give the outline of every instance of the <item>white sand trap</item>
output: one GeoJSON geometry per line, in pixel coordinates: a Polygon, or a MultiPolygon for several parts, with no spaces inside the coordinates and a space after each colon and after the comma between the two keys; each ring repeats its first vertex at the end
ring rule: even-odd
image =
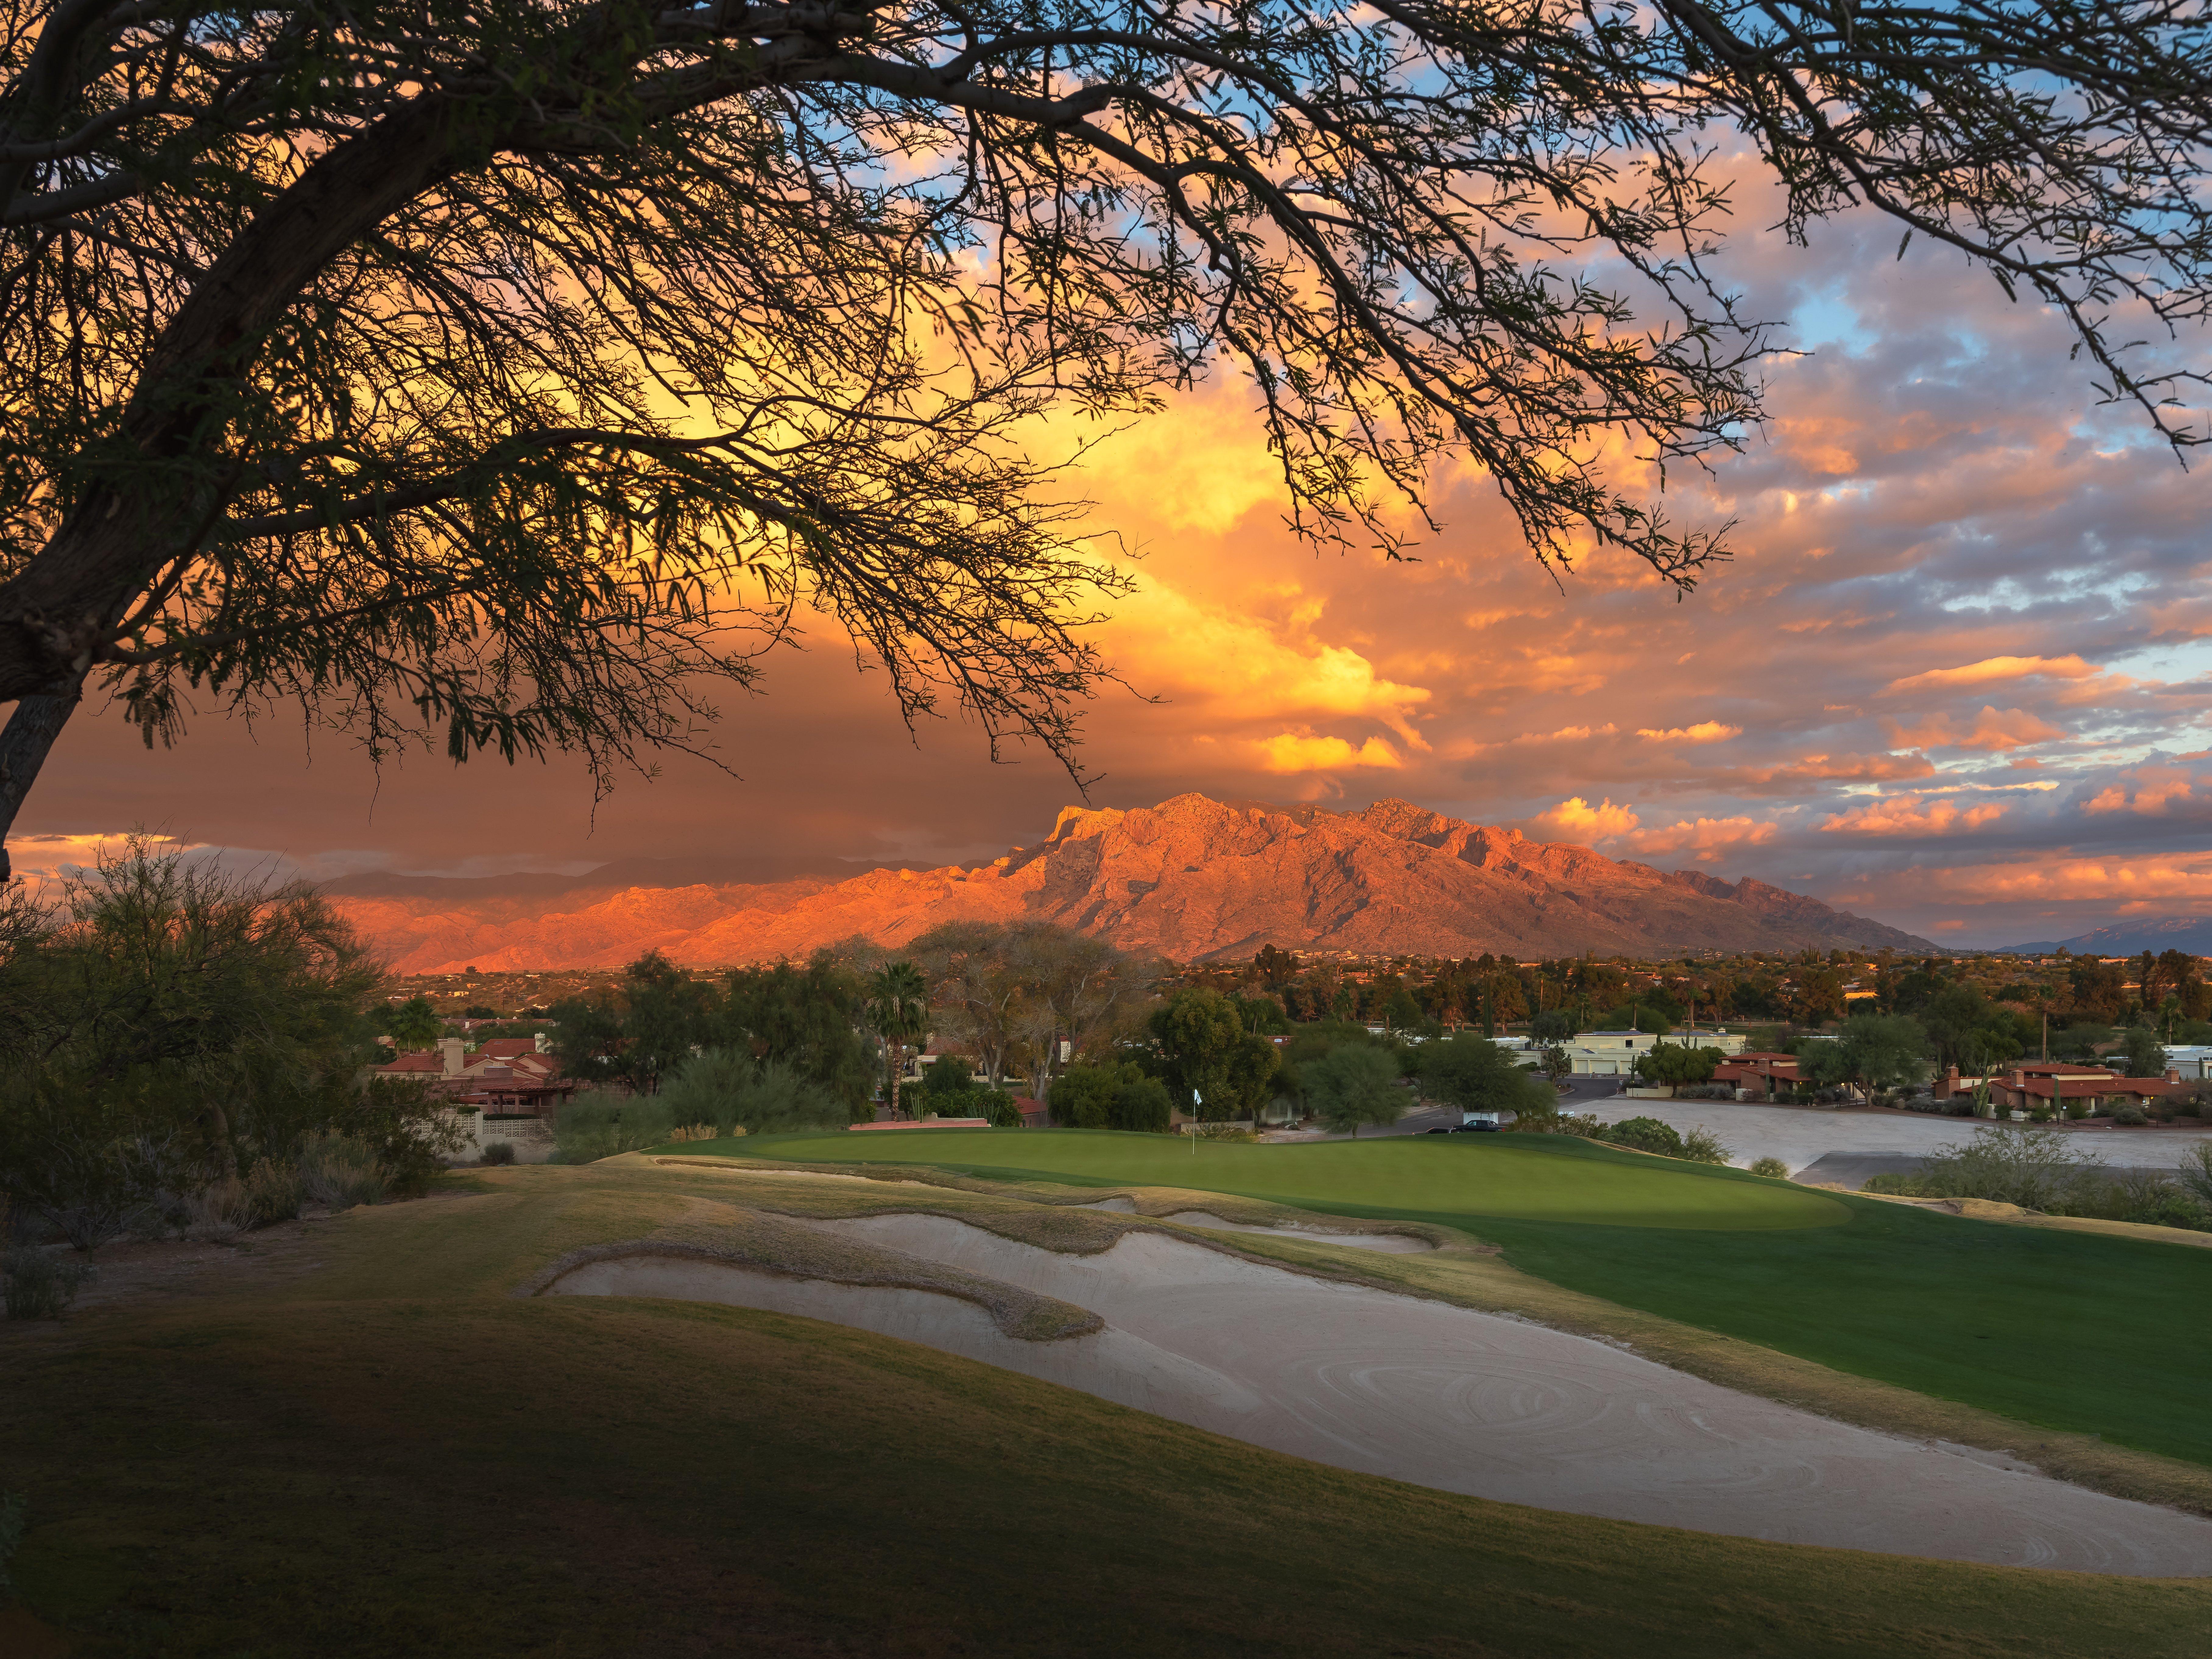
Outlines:
{"type": "MultiPolygon", "coordinates": [[[[1170,1213],[1164,1218],[1190,1225],[1217,1230],[1301,1238],[1386,1253],[1418,1253],[1436,1248],[1426,1241],[1407,1235],[1339,1233],[1319,1229],[1233,1222],[1205,1211],[1193,1210],[1170,1213]]],[[[1076,1206],[1124,1213],[1134,1213],[1134,1202],[1125,1197],[1117,1197],[1076,1206]]]]}
{"type": "Polygon", "coordinates": [[[1432,1487],[1553,1509],[1768,1540],[2020,1565],[2157,1576],[2212,1574],[2212,1522],[2074,1487],[1990,1456],[1881,1435],[1719,1387],[1596,1342],[1504,1318],[1358,1286],[1332,1285],[1153,1233],[1133,1233],[1102,1255],[1080,1257],[1026,1246],[950,1218],[902,1214],[812,1224],[1030,1289],[1098,1312],[1111,1328],[1092,1336],[1038,1344],[1003,1338],[980,1310],[946,1296],[799,1284],[699,1263],[646,1261],[583,1268],[555,1288],[698,1297],[807,1313],[941,1347],[1274,1449],[1432,1487]]]}

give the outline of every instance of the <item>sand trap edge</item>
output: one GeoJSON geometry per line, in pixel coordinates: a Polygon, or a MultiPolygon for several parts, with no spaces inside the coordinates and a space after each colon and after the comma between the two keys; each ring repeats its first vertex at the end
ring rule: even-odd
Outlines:
{"type": "Polygon", "coordinates": [[[799,1267],[763,1251],[665,1238],[647,1237],[583,1247],[568,1252],[516,1285],[509,1295],[524,1299],[543,1297],[568,1275],[586,1265],[616,1260],[662,1258],[702,1262],[763,1272],[795,1281],[816,1280],[858,1287],[910,1290],[945,1295],[981,1307],[1005,1336],[1026,1341],[1049,1342],[1091,1334],[1104,1328],[1104,1322],[1093,1311],[996,1281],[866,1245],[854,1253],[879,1265],[817,1263],[799,1267]]]}

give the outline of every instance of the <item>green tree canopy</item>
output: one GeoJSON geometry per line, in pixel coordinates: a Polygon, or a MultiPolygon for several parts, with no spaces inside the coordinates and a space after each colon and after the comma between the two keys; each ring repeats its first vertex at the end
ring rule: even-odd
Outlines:
{"type": "Polygon", "coordinates": [[[1104,1065],[1077,1064],[1066,1067],[1052,1083],[1048,1103],[1055,1121],[1064,1127],[1080,1128],[1109,1128],[1143,1133],[1165,1133],[1170,1126],[1172,1102],[1167,1085],[1133,1061],[1123,1060],[1104,1065]]]}
{"type": "Polygon", "coordinates": [[[1428,1043],[1420,1051],[1419,1074],[1422,1092],[1462,1111],[1484,1110],[1544,1116],[1556,1112],[1558,1097],[1554,1091],[1523,1067],[1510,1052],[1472,1032],[1462,1032],[1449,1038],[1428,1043]]]}
{"type": "Polygon", "coordinates": [[[1647,1082],[1662,1087],[1709,1083],[1722,1056],[1717,1049],[1699,1045],[1672,1044],[1662,1042],[1636,1060],[1635,1073],[1647,1082]]]}
{"type": "Polygon", "coordinates": [[[1399,1070],[1386,1051],[1376,1046],[1346,1044],[1302,1067],[1300,1079],[1309,1109],[1332,1131],[1356,1134],[1362,1125],[1386,1125],[1396,1122],[1413,1104],[1412,1093],[1398,1085],[1399,1070]]]}

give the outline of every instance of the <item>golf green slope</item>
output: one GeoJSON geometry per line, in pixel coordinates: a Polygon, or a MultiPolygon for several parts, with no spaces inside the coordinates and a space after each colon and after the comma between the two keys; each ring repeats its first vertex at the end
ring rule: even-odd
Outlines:
{"type": "MultiPolygon", "coordinates": [[[[1050,1659],[1285,1655],[1853,1659],[2035,1654],[2038,1659],[2196,1659],[2212,1620],[2212,1581],[2150,1582],[1818,1550],[1492,1504],[1301,1462],[924,1347],[808,1320],[689,1302],[513,1295],[539,1268],[580,1246],[732,1224],[743,1194],[725,1176],[638,1163],[483,1171],[481,1194],[384,1206],[255,1235],[194,1276],[162,1273],[135,1300],[86,1307],[63,1326],[0,1324],[0,1486],[25,1497],[27,1528],[11,1573],[31,1614],[66,1636],[75,1659],[374,1659],[422,1654],[483,1659],[644,1659],[696,1655],[1036,1656],[1050,1659]]],[[[0,1595],[0,1653],[39,1650],[0,1595]]],[[[819,1189],[776,1201],[836,1207],[856,1195],[819,1189]]]]}
{"type": "Polygon", "coordinates": [[[1420,1137],[1282,1146],[1198,1143],[1109,1132],[913,1131],[717,1142],[713,1150],[804,1162],[923,1162],[977,1174],[1119,1184],[1169,1185],[1257,1197],[1327,1212],[1440,1222],[1502,1245],[1514,1266],[1565,1287],[2033,1425],[2100,1435],[2114,1443],[2212,1465],[2212,1250],[1972,1221],[1553,1137],[1420,1137]]]}

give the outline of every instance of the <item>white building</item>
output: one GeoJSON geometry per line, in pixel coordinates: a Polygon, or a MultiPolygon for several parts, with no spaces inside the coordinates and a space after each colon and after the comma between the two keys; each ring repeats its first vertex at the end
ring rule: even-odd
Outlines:
{"type": "Polygon", "coordinates": [[[1718,1030],[1690,1029],[1661,1038],[1649,1033],[1632,1030],[1593,1031],[1576,1034],[1566,1044],[1573,1076],[1623,1077],[1632,1075],[1636,1060],[1662,1041],[1681,1046],[1713,1048],[1729,1056],[1744,1052],[1746,1035],[1718,1030]]]}
{"type": "Polygon", "coordinates": [[[2182,1079],[2199,1079],[2212,1078],[2212,1046],[2168,1046],[2165,1050],[2168,1066],[2175,1070],[2182,1079]]]}

